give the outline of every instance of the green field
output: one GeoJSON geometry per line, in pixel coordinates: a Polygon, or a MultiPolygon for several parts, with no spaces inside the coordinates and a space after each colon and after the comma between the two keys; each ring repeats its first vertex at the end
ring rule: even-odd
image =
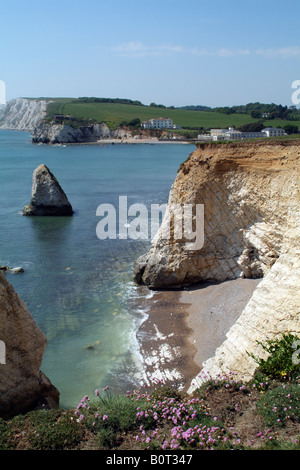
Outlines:
{"type": "MultiPolygon", "coordinates": [[[[122,123],[131,121],[137,117],[141,121],[146,121],[152,118],[167,117],[173,119],[174,124],[180,125],[184,129],[203,129],[237,127],[242,125],[256,122],[260,120],[253,118],[248,114],[226,114],[215,111],[194,111],[171,108],[164,108],[145,106],[139,106],[130,104],[110,103],[85,103],[72,98],[56,98],[48,106],[48,118],[51,119],[56,114],[72,115],[75,118],[81,121],[93,120],[99,122],[106,122],[110,128],[115,129],[122,123]]],[[[266,127],[282,127],[290,123],[292,122],[278,119],[263,122],[266,127]]],[[[292,124],[297,125],[300,129],[300,121],[293,121],[292,124]]]]}

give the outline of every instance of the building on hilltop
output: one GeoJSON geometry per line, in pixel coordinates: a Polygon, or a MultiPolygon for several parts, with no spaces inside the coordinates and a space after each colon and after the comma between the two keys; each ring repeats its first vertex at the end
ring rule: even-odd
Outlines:
{"type": "Polygon", "coordinates": [[[174,125],[173,120],[169,118],[164,118],[160,117],[162,118],[155,118],[148,120],[150,121],[145,121],[141,123],[141,127],[144,129],[178,129],[182,128],[178,125],[174,125]]]}

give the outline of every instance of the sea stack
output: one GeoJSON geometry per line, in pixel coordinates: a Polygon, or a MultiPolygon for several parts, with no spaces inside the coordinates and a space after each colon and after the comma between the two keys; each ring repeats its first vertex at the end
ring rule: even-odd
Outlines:
{"type": "Polygon", "coordinates": [[[31,203],[23,208],[23,215],[28,216],[71,216],[74,212],[70,203],[66,195],[55,177],[44,163],[36,168],[33,174],[31,199],[31,203]]]}

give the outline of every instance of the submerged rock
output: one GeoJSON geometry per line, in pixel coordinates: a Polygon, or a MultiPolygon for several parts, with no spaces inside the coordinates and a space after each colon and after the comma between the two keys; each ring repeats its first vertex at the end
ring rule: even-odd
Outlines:
{"type": "Polygon", "coordinates": [[[41,164],[33,173],[33,177],[31,199],[31,203],[23,208],[23,215],[28,216],[71,216],[74,212],[70,203],[66,195],[55,177],[45,164],[41,164]]]}
{"type": "Polygon", "coordinates": [[[15,415],[43,406],[49,408],[57,408],[59,403],[59,392],[40,369],[46,344],[46,337],[36,324],[25,304],[20,299],[12,286],[0,271],[0,417],[7,419],[15,415]]]}

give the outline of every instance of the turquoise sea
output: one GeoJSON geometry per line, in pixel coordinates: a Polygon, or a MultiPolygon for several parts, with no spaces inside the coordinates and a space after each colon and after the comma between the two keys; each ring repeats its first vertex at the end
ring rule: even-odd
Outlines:
{"type": "Polygon", "coordinates": [[[41,369],[59,390],[61,407],[75,407],[84,395],[94,396],[94,389],[109,386],[113,393],[120,393],[136,388],[143,379],[143,369],[135,334],[142,321],[146,318],[151,292],[133,283],[133,264],[136,258],[148,250],[151,240],[115,239],[100,240],[95,233],[100,218],[96,216],[97,207],[102,204],[112,204],[117,210],[120,196],[127,196],[129,205],[139,203],[147,206],[166,203],[179,166],[194,149],[194,145],[160,144],[74,145],[64,146],[32,145],[30,133],[0,130],[0,264],[12,267],[22,266],[25,271],[21,274],[6,274],[7,278],[27,305],[35,321],[48,338],[41,369]],[[22,208],[30,202],[33,170],[41,163],[45,163],[56,177],[69,198],[75,212],[73,217],[22,217],[22,208]]]}

